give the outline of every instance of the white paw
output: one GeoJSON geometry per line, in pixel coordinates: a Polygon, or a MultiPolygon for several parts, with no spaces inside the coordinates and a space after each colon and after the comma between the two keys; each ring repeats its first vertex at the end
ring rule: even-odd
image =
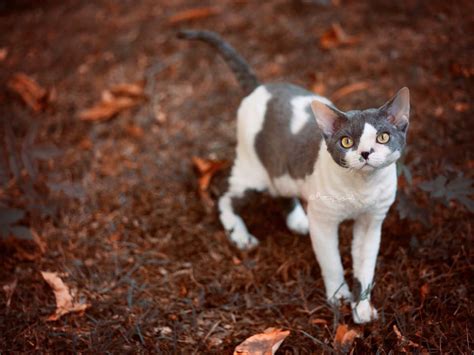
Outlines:
{"type": "Polygon", "coordinates": [[[352,303],[352,310],[353,318],[354,322],[358,324],[367,323],[374,320],[378,318],[377,310],[373,307],[369,300],[364,300],[357,303],[352,303]]]}
{"type": "Polygon", "coordinates": [[[296,206],[288,215],[286,221],[287,227],[292,231],[298,234],[305,235],[309,233],[309,224],[307,216],[303,209],[301,205],[296,206]]]}
{"type": "Polygon", "coordinates": [[[258,239],[249,233],[248,233],[246,229],[238,228],[235,229],[231,231],[229,236],[231,240],[234,245],[241,250],[249,250],[257,246],[259,243],[258,239]]]}
{"type": "Polygon", "coordinates": [[[327,296],[328,302],[329,303],[334,306],[339,306],[341,300],[344,302],[349,302],[353,300],[353,296],[345,282],[344,284],[333,291],[329,292],[327,292],[327,296]]]}

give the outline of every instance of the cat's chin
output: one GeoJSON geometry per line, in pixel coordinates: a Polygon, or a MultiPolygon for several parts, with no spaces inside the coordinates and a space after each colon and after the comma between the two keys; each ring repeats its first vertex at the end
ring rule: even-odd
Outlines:
{"type": "Polygon", "coordinates": [[[363,172],[372,172],[378,169],[379,168],[372,165],[366,163],[366,164],[362,166],[362,167],[358,169],[363,172]]]}

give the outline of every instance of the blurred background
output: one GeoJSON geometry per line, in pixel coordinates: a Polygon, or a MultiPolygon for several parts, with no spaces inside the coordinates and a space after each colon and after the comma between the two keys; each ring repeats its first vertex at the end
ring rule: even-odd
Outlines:
{"type": "MultiPolygon", "coordinates": [[[[0,351],[100,351],[230,353],[243,339],[274,326],[292,332],[279,349],[280,354],[347,352],[472,352],[472,237],[473,187],[472,101],[474,68],[473,1],[423,1],[279,0],[262,2],[239,0],[206,1],[21,0],[0,2],[0,305],[0,351]],[[348,307],[332,311],[325,302],[323,283],[308,238],[293,235],[285,227],[280,202],[264,197],[250,198],[242,214],[261,244],[254,252],[240,253],[229,244],[216,215],[215,200],[225,189],[225,179],[235,153],[235,112],[243,96],[231,72],[214,51],[201,43],[177,41],[175,33],[184,27],[217,31],[246,58],[262,81],[288,81],[330,98],[342,110],[378,107],[403,86],[410,88],[412,109],[407,151],[399,164],[399,194],[385,222],[373,296],[381,320],[365,326],[354,326],[348,307]],[[341,341],[341,326],[347,324],[358,336],[341,341]]],[[[345,266],[350,269],[351,223],[341,225],[341,249],[345,266]]]]}

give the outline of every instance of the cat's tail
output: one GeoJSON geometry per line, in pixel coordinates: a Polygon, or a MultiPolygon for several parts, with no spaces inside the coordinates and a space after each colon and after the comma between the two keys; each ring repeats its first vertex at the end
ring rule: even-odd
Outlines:
{"type": "Polygon", "coordinates": [[[225,60],[234,73],[243,90],[245,95],[250,94],[254,89],[260,85],[260,84],[255,74],[249,65],[237,51],[229,44],[225,41],[216,33],[210,31],[200,30],[182,30],[178,32],[177,36],[182,39],[199,40],[204,42],[215,48],[225,60]]]}

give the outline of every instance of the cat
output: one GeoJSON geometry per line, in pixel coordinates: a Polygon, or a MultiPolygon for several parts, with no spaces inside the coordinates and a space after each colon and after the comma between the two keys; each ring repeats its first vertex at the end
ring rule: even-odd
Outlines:
{"type": "Polygon", "coordinates": [[[202,41],[211,45],[221,54],[235,74],[245,94],[237,113],[237,140],[236,156],[229,179],[229,187],[218,203],[220,219],[232,243],[241,249],[249,249],[258,245],[258,240],[248,231],[242,218],[235,213],[233,203],[249,190],[266,191],[274,196],[285,197],[291,199],[291,208],[288,212],[286,223],[291,232],[310,235],[313,249],[321,269],[328,302],[334,306],[342,301],[351,302],[353,319],[357,323],[365,323],[377,319],[377,310],[371,305],[370,297],[381,236],[382,223],[396,196],[397,185],[396,162],[400,157],[405,146],[409,121],[410,101],[408,88],[404,87],[381,107],[343,112],[335,107],[331,101],[295,85],[284,83],[261,84],[245,60],[217,34],[209,31],[182,30],[179,34],[179,38],[202,41]],[[338,246],[338,227],[341,221],[354,219],[352,250],[354,285],[352,294],[345,279],[338,246]],[[300,199],[307,202],[306,213],[300,199]]]}

